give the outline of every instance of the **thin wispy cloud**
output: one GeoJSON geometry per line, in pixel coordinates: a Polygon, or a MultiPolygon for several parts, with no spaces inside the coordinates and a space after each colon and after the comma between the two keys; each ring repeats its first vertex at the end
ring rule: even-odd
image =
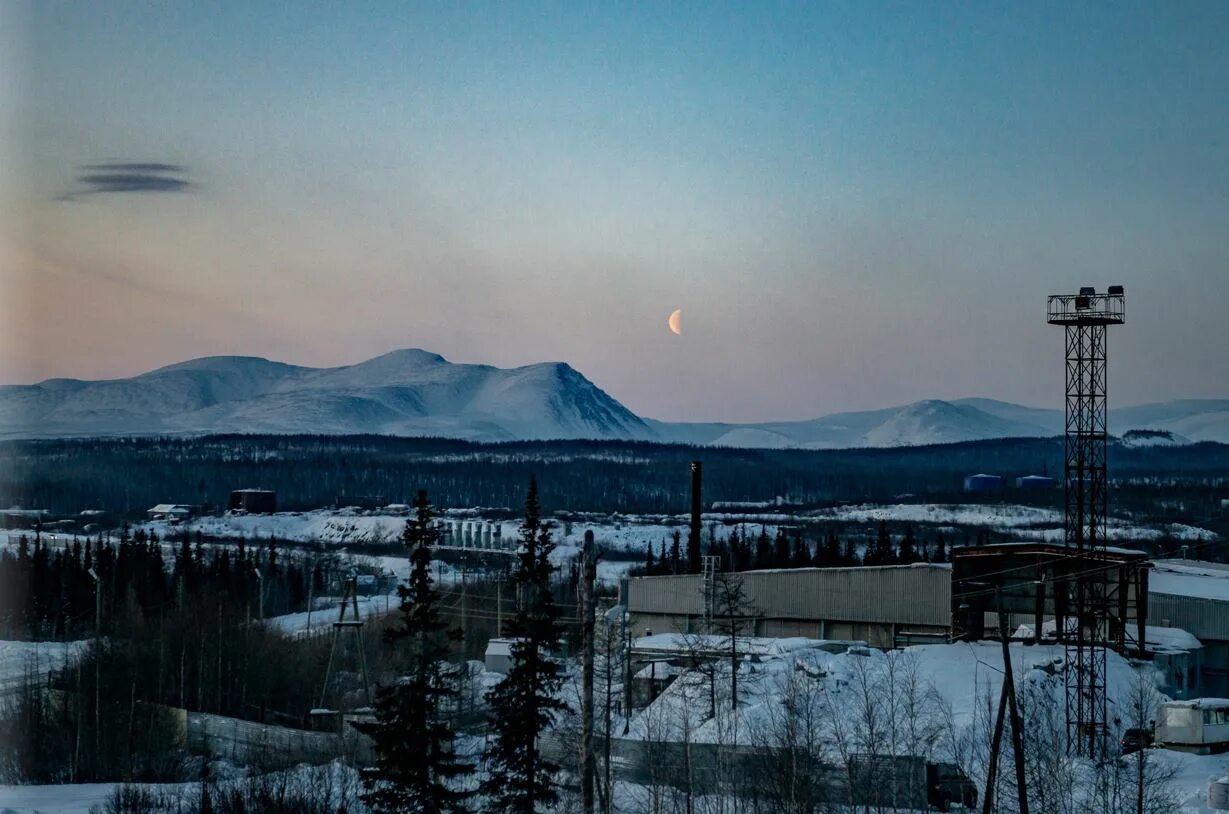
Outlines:
{"type": "Polygon", "coordinates": [[[187,168],[183,165],[160,162],[127,162],[116,161],[81,165],[76,176],[76,188],[58,197],[61,201],[106,193],[181,193],[193,191],[195,184],[187,176],[187,168]]]}

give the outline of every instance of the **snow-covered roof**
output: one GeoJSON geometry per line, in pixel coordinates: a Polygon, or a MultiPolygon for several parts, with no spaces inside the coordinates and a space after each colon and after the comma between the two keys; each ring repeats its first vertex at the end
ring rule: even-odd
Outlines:
{"type": "Polygon", "coordinates": [[[634,678],[660,680],[670,677],[680,675],[687,671],[683,668],[674,666],[668,663],[658,662],[654,661],[639,670],[634,676],[634,678]]]}
{"type": "MultiPolygon", "coordinates": [[[[1167,653],[1186,652],[1200,649],[1204,646],[1198,638],[1189,632],[1179,628],[1147,625],[1145,630],[1146,650],[1157,653],[1167,653]]],[[[1034,635],[1034,626],[1030,624],[1021,624],[1012,635],[1012,640],[1031,640],[1034,635]]],[[[1052,637],[1056,630],[1056,622],[1051,618],[1043,623],[1042,632],[1044,637],[1052,637]]],[[[1125,637],[1128,645],[1134,646],[1136,629],[1134,625],[1128,625],[1125,637]]],[[[1074,620],[1068,619],[1069,630],[1074,630],[1074,620]]]]}
{"type": "MultiPolygon", "coordinates": [[[[1061,540],[1055,541],[1039,541],[1017,540],[1012,541],[974,546],[953,546],[953,550],[974,550],[1024,548],[1074,549],[1074,547],[1061,540]]],[[[1110,546],[1097,546],[1095,550],[1100,552],[1143,559],[1147,559],[1147,553],[1138,549],[1110,546]]]]}
{"type": "Polygon", "coordinates": [[[1199,698],[1182,701],[1171,701],[1164,703],[1164,707],[1175,708],[1214,709],[1229,708],[1229,699],[1219,698],[1199,698]]]}
{"type": "MultiPolygon", "coordinates": [[[[1178,628],[1153,626],[1149,625],[1145,629],[1146,649],[1155,652],[1166,652],[1189,651],[1199,649],[1204,646],[1197,637],[1185,630],[1178,628]]],[[[1127,645],[1135,644],[1134,629],[1129,626],[1126,632],[1127,645]]]]}
{"type": "Polygon", "coordinates": [[[1153,594],[1161,594],[1229,601],[1229,565],[1220,563],[1175,559],[1154,561],[1154,568],[1149,577],[1149,592],[1153,594]]]}
{"type": "Polygon", "coordinates": [[[515,638],[491,638],[488,643],[485,653],[486,656],[511,656],[511,647],[518,640],[515,638]]]}
{"type": "Polygon", "coordinates": [[[190,513],[192,510],[192,506],[185,504],[162,504],[157,504],[148,511],[152,513],[171,514],[177,514],[190,513]]]}

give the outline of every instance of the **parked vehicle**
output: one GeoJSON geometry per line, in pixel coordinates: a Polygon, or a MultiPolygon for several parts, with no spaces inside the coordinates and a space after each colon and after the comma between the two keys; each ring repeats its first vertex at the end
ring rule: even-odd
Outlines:
{"type": "Polygon", "coordinates": [[[1120,740],[1120,744],[1123,754],[1137,751],[1151,747],[1155,739],[1153,729],[1133,727],[1125,730],[1120,740]]]}

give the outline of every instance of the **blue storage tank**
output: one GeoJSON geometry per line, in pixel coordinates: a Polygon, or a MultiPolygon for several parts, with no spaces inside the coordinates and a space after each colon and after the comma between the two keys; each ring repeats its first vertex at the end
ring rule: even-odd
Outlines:
{"type": "Polygon", "coordinates": [[[1057,486],[1057,479],[1047,476],[1030,475],[1017,478],[1015,482],[1016,487],[1020,489],[1049,489],[1057,486]]]}
{"type": "Polygon", "coordinates": [[[1003,486],[1003,477],[996,475],[984,474],[968,475],[964,481],[964,491],[971,493],[997,492],[1002,490],[1003,486]]]}

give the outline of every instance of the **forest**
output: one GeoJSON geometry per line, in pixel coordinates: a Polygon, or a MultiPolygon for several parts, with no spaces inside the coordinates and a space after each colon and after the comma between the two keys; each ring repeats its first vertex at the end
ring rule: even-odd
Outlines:
{"type": "MultiPolygon", "coordinates": [[[[1063,439],[1006,439],[937,446],[810,451],[733,449],[633,442],[534,442],[479,444],[456,440],[360,436],[229,436],[166,438],[105,438],[7,441],[0,444],[0,506],[45,510],[59,517],[95,509],[133,520],[155,504],[170,502],[225,507],[231,490],[243,488],[275,489],[280,510],[302,510],[337,505],[378,505],[408,501],[417,488],[427,488],[441,507],[517,507],[524,482],[534,473],[543,485],[543,500],[556,510],[637,513],[679,512],[687,507],[689,461],[704,462],[704,502],[786,501],[801,506],[904,497],[939,501],[960,499],[964,477],[981,471],[1004,476],[1005,492],[978,498],[1058,502],[1058,494],[1022,494],[1010,486],[1018,475],[1062,472],[1063,439]]],[[[1111,444],[1109,465],[1123,508],[1156,511],[1179,500],[1188,516],[1218,514],[1229,464],[1228,445],[1204,443],[1189,446],[1136,448],[1111,444]]]]}

